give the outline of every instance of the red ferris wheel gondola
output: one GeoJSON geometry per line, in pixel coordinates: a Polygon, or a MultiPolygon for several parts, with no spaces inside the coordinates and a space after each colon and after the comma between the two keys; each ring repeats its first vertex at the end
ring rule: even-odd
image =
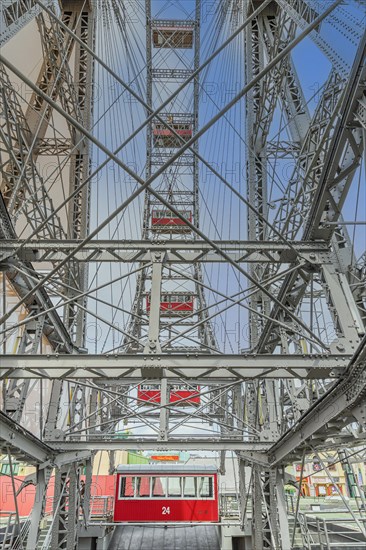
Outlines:
{"type": "MultiPolygon", "coordinates": [[[[161,297],[160,310],[160,315],[166,317],[184,316],[193,314],[194,310],[194,297],[192,294],[184,292],[176,292],[172,293],[162,293],[161,297]]],[[[146,296],[146,310],[149,314],[151,305],[150,299],[150,295],[148,293],[146,296]]]]}
{"type": "MultiPolygon", "coordinates": [[[[200,386],[195,386],[184,384],[171,384],[169,391],[169,402],[181,406],[200,405],[200,386]]],[[[138,399],[147,403],[153,404],[160,403],[161,397],[160,384],[148,383],[138,385],[137,395],[138,399]]]]}
{"type": "MultiPolygon", "coordinates": [[[[151,230],[155,231],[159,231],[161,233],[182,233],[190,232],[191,228],[185,223],[185,221],[175,215],[169,210],[166,209],[162,210],[153,210],[151,218],[151,230]]],[[[179,210],[179,213],[187,220],[192,223],[192,212],[188,210],[179,210]]]]}
{"type": "Polygon", "coordinates": [[[219,517],[218,494],[218,473],[216,468],[212,466],[200,466],[161,464],[146,464],[142,465],[125,465],[117,467],[114,513],[114,522],[148,523],[159,522],[190,522],[194,523],[205,522],[218,522],[219,517]]]}

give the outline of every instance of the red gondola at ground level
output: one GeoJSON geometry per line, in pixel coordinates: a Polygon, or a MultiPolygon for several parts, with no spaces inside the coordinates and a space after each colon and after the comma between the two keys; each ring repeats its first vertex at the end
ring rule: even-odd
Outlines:
{"type": "Polygon", "coordinates": [[[114,522],[162,522],[166,523],[175,522],[218,522],[219,518],[218,495],[218,479],[217,468],[210,466],[199,466],[156,464],[146,464],[142,465],[124,465],[117,468],[115,493],[114,522]]]}

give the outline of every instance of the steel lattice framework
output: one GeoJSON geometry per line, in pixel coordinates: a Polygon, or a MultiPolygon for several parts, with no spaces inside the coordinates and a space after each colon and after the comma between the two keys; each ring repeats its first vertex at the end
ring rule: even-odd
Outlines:
{"type": "Polygon", "coordinates": [[[42,548],[75,550],[81,530],[87,533],[94,453],[108,449],[112,473],[115,451],[123,449],[216,451],[224,470],[227,451],[237,454],[241,526],[248,528],[248,496],[252,502],[252,544],[254,549],[292,549],[284,497],[285,465],[310,453],[337,451],[361,509],[363,499],[346,450],[359,447],[366,435],[366,260],[364,231],[366,108],[366,33],[357,18],[362,14],[362,2],[299,0],[177,0],[175,10],[154,0],[133,3],[120,0],[3,0],[0,9],[0,306],[1,452],[9,457],[35,465],[36,498],[26,530],[17,537],[26,550],[39,549],[40,526],[45,513],[47,488],[53,470],[55,474],[53,521],[42,548]],[[296,47],[315,48],[330,71],[316,91],[316,103],[305,92],[296,47]],[[212,70],[241,85],[223,101],[206,91],[216,89],[212,70]],[[89,339],[88,326],[91,320],[108,331],[103,345],[89,339]],[[234,165],[237,154],[242,167],[239,184],[222,167],[225,159],[234,165]],[[198,397],[198,404],[183,398],[171,399],[184,389],[198,397]],[[29,40],[32,67],[24,55],[24,40],[29,40]],[[148,401],[142,396],[150,387],[159,397],[148,401]],[[80,495],[80,474],[86,474],[85,494],[80,495]],[[239,325],[240,335],[233,345],[230,335],[239,325]],[[222,327],[224,338],[219,338],[215,323],[222,327]]]}

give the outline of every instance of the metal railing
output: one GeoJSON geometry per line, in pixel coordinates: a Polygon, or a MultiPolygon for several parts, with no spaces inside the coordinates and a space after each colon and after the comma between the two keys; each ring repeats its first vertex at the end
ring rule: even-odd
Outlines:
{"type": "MultiPolygon", "coordinates": [[[[23,544],[22,541],[26,541],[30,529],[31,521],[29,517],[20,522],[20,531],[18,525],[16,513],[14,512],[8,512],[6,524],[4,524],[4,532],[1,531],[2,540],[0,550],[17,550],[23,548],[23,544]]],[[[2,515],[5,513],[2,511],[2,515]]]]}
{"type": "MultiPolygon", "coordinates": [[[[22,541],[26,542],[29,533],[31,522],[30,517],[25,518],[21,518],[20,533],[15,512],[10,511],[6,512],[2,510],[0,516],[3,520],[0,526],[0,550],[20,550],[22,547],[22,541]]],[[[92,496],[90,503],[90,521],[111,521],[113,514],[113,508],[114,498],[111,496],[92,496]]],[[[54,496],[46,497],[44,516],[46,533],[45,538],[41,546],[42,550],[46,550],[49,548],[52,532],[53,524],[46,519],[52,517],[54,505],[54,496]]],[[[83,513],[80,507],[80,518],[83,518],[83,513]]]]}
{"type": "MultiPolygon", "coordinates": [[[[309,550],[317,549],[324,550],[330,550],[343,547],[347,549],[366,547],[366,539],[360,531],[353,518],[347,517],[339,518],[328,518],[313,516],[303,512],[299,512],[298,515],[297,527],[300,531],[302,542],[302,548],[309,550]],[[351,529],[354,525],[357,529],[351,529]],[[348,524],[351,528],[346,528],[348,524]]],[[[366,525],[366,518],[358,518],[359,521],[366,525]]],[[[327,512],[332,515],[332,510],[327,512]]]]}
{"type": "Polygon", "coordinates": [[[235,496],[222,494],[220,496],[220,516],[225,518],[229,518],[233,517],[237,518],[240,517],[240,508],[238,500],[235,496]]]}
{"type": "Polygon", "coordinates": [[[110,496],[92,496],[90,504],[90,520],[97,519],[102,519],[109,520],[113,515],[113,511],[114,497],[110,496]]]}
{"type": "MultiPolygon", "coordinates": [[[[310,532],[309,527],[307,522],[307,518],[306,514],[302,513],[298,513],[298,524],[300,529],[301,537],[304,547],[306,550],[310,550],[312,549],[312,545],[314,542],[314,540],[310,532]]],[[[294,524],[294,528],[296,527],[294,524]]]]}

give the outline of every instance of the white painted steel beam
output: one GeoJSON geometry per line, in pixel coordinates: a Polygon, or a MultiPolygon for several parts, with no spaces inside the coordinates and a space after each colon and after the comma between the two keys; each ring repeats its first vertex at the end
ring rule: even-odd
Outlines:
{"type": "Polygon", "coordinates": [[[0,453],[5,454],[10,450],[12,456],[17,457],[21,460],[32,464],[36,464],[42,467],[53,467],[60,468],[65,465],[86,460],[90,458],[91,454],[90,450],[70,448],[64,452],[55,451],[51,446],[35,436],[28,430],[12,420],[9,416],[0,411],[0,453]]]}
{"type": "Polygon", "coordinates": [[[94,437],[84,441],[77,440],[60,442],[56,441],[49,441],[48,444],[52,446],[55,451],[64,452],[71,450],[77,451],[88,450],[92,451],[97,449],[109,451],[128,450],[132,448],[136,450],[142,450],[169,451],[173,450],[178,451],[191,451],[196,450],[219,451],[223,450],[234,451],[249,451],[265,452],[270,446],[272,442],[264,442],[242,441],[231,438],[222,439],[220,438],[204,437],[196,438],[193,436],[182,438],[169,438],[169,440],[164,442],[147,437],[120,439],[107,438],[104,434],[101,438],[94,437]]]}
{"type": "Polygon", "coordinates": [[[46,462],[52,453],[52,449],[27,430],[12,420],[6,415],[0,411],[0,452],[5,454],[10,450],[13,456],[20,456],[28,460],[32,463],[42,463],[46,462]]]}
{"type": "MultiPolygon", "coordinates": [[[[191,239],[183,240],[163,240],[159,242],[146,240],[135,241],[127,240],[93,240],[85,244],[81,250],[75,253],[75,259],[80,262],[151,262],[151,255],[158,252],[165,253],[164,263],[223,262],[224,258],[205,242],[191,239]]],[[[68,241],[36,240],[28,242],[20,240],[14,241],[8,240],[0,243],[0,261],[11,261],[16,258],[24,261],[39,262],[52,262],[61,261],[79,245],[81,241],[68,241]]],[[[298,261],[298,256],[285,243],[270,241],[256,242],[255,241],[213,241],[237,263],[259,262],[274,263],[293,263],[298,261]]],[[[298,254],[311,263],[317,265],[332,262],[332,256],[326,244],[315,242],[303,242],[301,243],[291,243],[298,254]]]]}
{"type": "Polygon", "coordinates": [[[11,355],[3,356],[0,361],[0,378],[94,378],[109,379],[124,378],[130,380],[161,378],[162,374],[168,378],[208,379],[211,383],[226,380],[257,378],[295,378],[318,379],[335,378],[341,374],[347,366],[351,357],[347,355],[339,355],[317,354],[297,356],[293,355],[236,355],[188,353],[184,354],[151,356],[147,354],[101,355],[45,355],[41,356],[21,355],[11,355]]]}

